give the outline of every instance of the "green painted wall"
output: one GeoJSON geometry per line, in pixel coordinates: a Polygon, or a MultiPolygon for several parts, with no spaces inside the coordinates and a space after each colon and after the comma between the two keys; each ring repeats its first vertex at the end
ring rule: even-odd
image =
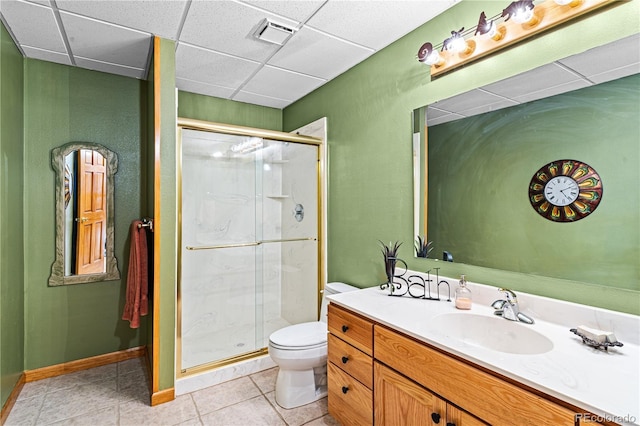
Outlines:
{"type": "MultiPolygon", "coordinates": [[[[291,130],[323,116],[328,118],[329,171],[328,232],[328,279],[345,281],[362,287],[376,285],[385,279],[378,241],[405,241],[399,252],[412,269],[427,270],[438,264],[434,261],[413,258],[413,220],[411,128],[412,111],[416,108],[522,72],[561,58],[637,33],[640,29],[639,1],[617,2],[612,6],[561,28],[522,43],[517,46],[431,81],[426,68],[415,59],[418,48],[426,41],[437,43],[447,37],[452,29],[475,25],[479,13],[484,10],[490,16],[499,12],[502,7],[498,2],[465,0],[295,103],[284,110],[284,130],[291,130]]],[[[442,272],[451,276],[467,272],[469,280],[508,286],[514,289],[592,305],[640,313],[640,292],[547,278],[492,269],[453,264],[443,267],[442,272]]]]}
{"type": "Polygon", "coordinates": [[[23,222],[24,212],[22,195],[24,190],[23,123],[23,58],[4,26],[0,22],[0,407],[4,406],[18,379],[23,370],[24,360],[24,261],[23,222]]]}
{"type": "Polygon", "coordinates": [[[128,232],[131,221],[140,217],[146,205],[145,189],[142,185],[145,163],[141,161],[141,147],[146,125],[144,81],[25,58],[25,111],[24,154],[25,174],[24,197],[25,220],[24,229],[25,263],[25,369],[33,369],[146,344],[146,320],[138,330],[130,329],[127,322],[120,320],[125,296],[125,279],[128,266],[129,241],[128,232]],[[104,145],[118,154],[119,166],[115,179],[115,253],[123,280],[56,287],[46,286],[55,252],[54,229],[54,172],[51,166],[50,149],[72,141],[88,141],[104,145]]]}
{"type": "Polygon", "coordinates": [[[434,241],[434,253],[451,252],[457,262],[486,266],[495,269],[518,271],[640,291],[640,192],[629,186],[632,181],[640,183],[640,73],[622,79],[505,109],[429,127],[429,239],[434,241]],[[539,216],[531,207],[528,197],[528,185],[534,173],[546,163],[566,158],[582,161],[597,169],[603,183],[603,200],[591,216],[570,224],[554,223],[539,216]]]}
{"type": "Polygon", "coordinates": [[[178,95],[178,116],[181,117],[228,124],[259,128],[262,129],[281,131],[282,127],[282,110],[223,99],[180,91],[178,95]]]}

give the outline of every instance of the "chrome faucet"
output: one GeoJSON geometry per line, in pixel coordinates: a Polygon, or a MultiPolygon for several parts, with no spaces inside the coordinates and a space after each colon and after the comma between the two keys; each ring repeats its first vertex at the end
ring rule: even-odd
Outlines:
{"type": "Polygon", "coordinates": [[[534,320],[520,311],[519,308],[516,295],[512,290],[501,288],[498,290],[505,293],[505,299],[500,299],[493,302],[491,306],[495,309],[494,314],[502,317],[508,320],[523,322],[529,324],[533,324],[534,320]]]}

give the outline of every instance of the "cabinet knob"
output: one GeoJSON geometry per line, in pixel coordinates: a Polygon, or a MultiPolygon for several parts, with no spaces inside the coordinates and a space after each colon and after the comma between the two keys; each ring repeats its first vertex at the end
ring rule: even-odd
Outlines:
{"type": "Polygon", "coordinates": [[[343,364],[346,364],[348,362],[349,358],[347,356],[343,356],[341,359],[343,364]]]}
{"type": "Polygon", "coordinates": [[[342,393],[345,394],[348,392],[349,388],[345,386],[343,386],[342,389],[342,393]]]}
{"type": "Polygon", "coordinates": [[[455,423],[449,422],[445,424],[447,425],[445,426],[456,426],[455,423]]]}
{"type": "Polygon", "coordinates": [[[440,414],[434,412],[434,413],[431,414],[431,417],[434,423],[438,424],[440,422],[441,416],[440,414]]]}
{"type": "Polygon", "coordinates": [[[342,327],[342,331],[344,332],[348,332],[346,331],[350,328],[348,326],[344,325],[342,327]]]}

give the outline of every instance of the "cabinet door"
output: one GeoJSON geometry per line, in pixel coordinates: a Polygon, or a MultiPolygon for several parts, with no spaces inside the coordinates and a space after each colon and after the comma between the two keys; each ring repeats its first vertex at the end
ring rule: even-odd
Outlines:
{"type": "Polygon", "coordinates": [[[466,412],[456,407],[451,405],[447,405],[447,426],[487,426],[488,424],[480,420],[466,412]]]}
{"type": "Polygon", "coordinates": [[[410,380],[379,363],[374,362],[374,376],[375,390],[374,394],[375,420],[375,426],[397,426],[404,425],[419,426],[446,425],[446,402],[410,380]]]}

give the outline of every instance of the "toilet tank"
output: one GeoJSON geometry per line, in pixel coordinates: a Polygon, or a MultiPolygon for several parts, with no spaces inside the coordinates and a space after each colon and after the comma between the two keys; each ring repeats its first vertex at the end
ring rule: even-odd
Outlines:
{"type": "Polygon", "coordinates": [[[340,282],[332,282],[326,284],[323,293],[320,314],[320,321],[327,323],[327,309],[329,301],[326,297],[327,295],[336,294],[358,290],[359,288],[340,282]]]}

